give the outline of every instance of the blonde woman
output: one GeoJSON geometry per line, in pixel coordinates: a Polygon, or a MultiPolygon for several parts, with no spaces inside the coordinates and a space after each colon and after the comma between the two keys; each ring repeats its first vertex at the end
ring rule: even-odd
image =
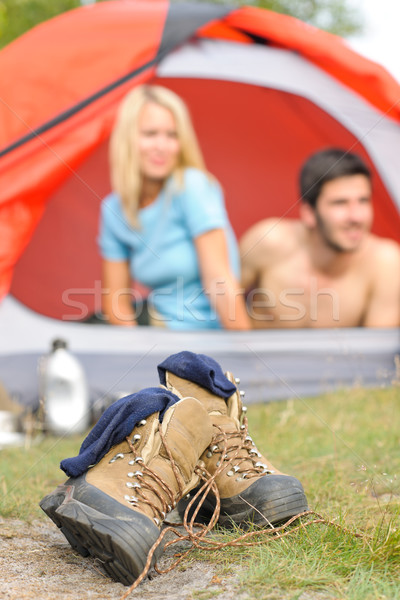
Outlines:
{"type": "Polygon", "coordinates": [[[242,293],[238,286],[239,270],[239,259],[236,241],[226,213],[222,191],[216,180],[206,172],[202,156],[186,106],[178,96],[166,88],[146,85],[135,88],[122,102],[111,138],[110,149],[111,176],[113,191],[102,203],[99,244],[103,262],[103,313],[109,323],[125,326],[137,326],[139,303],[132,302],[131,279],[135,280],[150,290],[148,301],[150,324],[157,324],[174,329],[249,329],[250,325],[242,293]]]}

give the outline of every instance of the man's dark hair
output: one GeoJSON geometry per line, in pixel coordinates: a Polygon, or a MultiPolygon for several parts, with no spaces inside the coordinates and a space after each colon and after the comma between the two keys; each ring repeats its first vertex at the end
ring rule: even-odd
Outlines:
{"type": "Polygon", "coordinates": [[[345,176],[362,174],[371,179],[371,173],[369,169],[362,159],[357,155],[340,149],[330,148],[318,152],[312,155],[304,164],[300,173],[300,186],[302,201],[315,208],[319,196],[323,185],[329,181],[345,176]]]}

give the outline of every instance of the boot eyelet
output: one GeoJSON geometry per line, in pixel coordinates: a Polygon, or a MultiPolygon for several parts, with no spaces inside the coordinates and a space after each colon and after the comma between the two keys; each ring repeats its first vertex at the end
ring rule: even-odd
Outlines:
{"type": "Polygon", "coordinates": [[[132,472],[130,472],[126,475],[130,478],[133,478],[134,477],[134,473],[132,472]]]}
{"type": "Polygon", "coordinates": [[[235,474],[233,470],[228,471],[226,474],[228,477],[231,477],[235,474]]]}
{"type": "Polygon", "coordinates": [[[258,457],[261,457],[261,453],[260,452],[259,453],[257,449],[253,448],[249,450],[249,454],[252,455],[254,455],[258,457]]]}
{"type": "Polygon", "coordinates": [[[134,488],[134,484],[130,482],[126,482],[126,487],[130,488],[134,488]]]}
{"type": "Polygon", "coordinates": [[[240,391],[239,393],[241,398],[244,398],[245,396],[245,392],[244,390],[240,390],[240,391]]]}
{"type": "Polygon", "coordinates": [[[211,458],[213,454],[214,453],[219,450],[219,446],[214,444],[215,445],[209,446],[209,448],[207,454],[206,453],[207,458],[211,458]]]}
{"type": "Polygon", "coordinates": [[[141,471],[137,471],[132,475],[135,477],[143,477],[143,473],[141,471]]]}
{"type": "Polygon", "coordinates": [[[245,428],[245,425],[241,425],[240,428],[242,430],[246,429],[245,428]]]}
{"type": "Polygon", "coordinates": [[[239,385],[241,380],[239,379],[241,378],[236,377],[234,380],[237,385],[239,385]]]}
{"type": "Polygon", "coordinates": [[[132,439],[132,441],[133,443],[139,441],[141,439],[141,435],[139,434],[135,434],[132,439]]]}
{"type": "Polygon", "coordinates": [[[114,462],[118,459],[122,459],[124,458],[124,454],[123,453],[119,453],[115,455],[109,462],[109,463],[113,463],[114,462]]]}
{"type": "Polygon", "coordinates": [[[160,520],[158,518],[154,517],[153,519],[156,525],[158,526],[160,524],[160,520]]]}
{"type": "Polygon", "coordinates": [[[142,426],[146,425],[147,422],[146,419],[141,420],[138,424],[138,426],[142,426]]]}
{"type": "Polygon", "coordinates": [[[143,458],[141,457],[136,457],[136,458],[128,462],[128,465],[132,466],[136,464],[137,463],[143,462],[143,458]]]}
{"type": "Polygon", "coordinates": [[[242,412],[245,413],[247,412],[247,407],[246,406],[242,406],[242,412]]]}

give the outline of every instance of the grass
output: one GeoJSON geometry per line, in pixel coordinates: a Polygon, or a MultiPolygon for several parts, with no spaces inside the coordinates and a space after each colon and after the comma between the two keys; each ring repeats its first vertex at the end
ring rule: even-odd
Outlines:
{"type": "Polygon", "coordinates": [[[38,518],[47,518],[38,505],[41,498],[65,480],[66,477],[59,468],[59,464],[62,459],[70,456],[74,456],[78,453],[82,440],[82,436],[74,436],[67,438],[56,438],[49,436],[36,441],[27,448],[8,448],[0,450],[0,517],[20,519],[29,522],[38,518]]]}
{"type": "Polygon", "coordinates": [[[220,564],[222,571],[235,572],[234,564],[242,564],[239,591],[250,590],[251,599],[301,599],[328,598],[355,600],[400,599],[400,388],[395,386],[390,389],[374,390],[354,389],[313,399],[298,399],[248,408],[249,430],[259,449],[278,469],[298,477],[303,483],[311,508],[341,527],[337,528],[322,523],[310,525],[281,539],[269,539],[253,549],[227,548],[212,554],[213,564],[220,564]]]}
{"type": "MultiPolygon", "coordinates": [[[[231,547],[209,553],[197,549],[188,560],[211,560],[218,570],[218,577],[229,579],[233,573],[239,575],[237,597],[246,592],[251,600],[313,600],[326,599],[367,600],[400,599],[400,386],[387,389],[371,390],[356,388],[309,399],[297,399],[261,405],[251,405],[248,410],[249,430],[259,449],[278,469],[296,476],[302,481],[311,508],[339,526],[334,527],[324,523],[311,524],[280,539],[264,539],[261,545],[249,548],[231,547]]],[[[0,514],[5,517],[27,520],[46,518],[37,505],[39,500],[65,478],[58,467],[60,459],[77,454],[82,437],[60,439],[47,437],[28,448],[0,450],[0,514]]],[[[233,539],[239,533],[216,531],[215,538],[224,542],[233,539]]],[[[217,588],[206,597],[218,597],[221,591],[217,588]]]]}

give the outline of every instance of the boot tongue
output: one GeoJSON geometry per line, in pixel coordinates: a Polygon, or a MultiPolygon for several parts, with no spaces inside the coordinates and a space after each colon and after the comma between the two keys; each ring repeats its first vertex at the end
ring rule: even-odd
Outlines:
{"type": "Polygon", "coordinates": [[[195,398],[201,402],[209,414],[228,415],[227,405],[224,399],[217,396],[206,389],[195,383],[182,378],[170,372],[166,371],[165,376],[165,383],[168,390],[182,398],[190,396],[195,398]]]}

